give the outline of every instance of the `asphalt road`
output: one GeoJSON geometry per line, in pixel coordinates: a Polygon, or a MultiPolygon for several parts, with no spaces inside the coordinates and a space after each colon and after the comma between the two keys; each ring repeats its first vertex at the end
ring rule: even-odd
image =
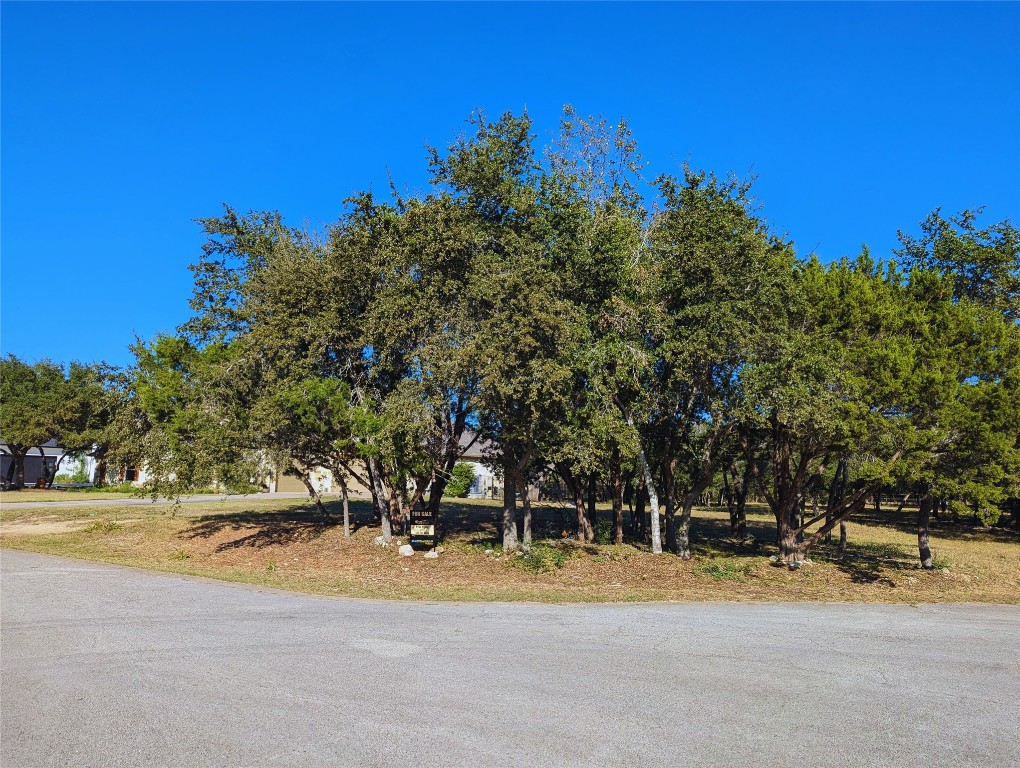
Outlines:
{"type": "Polygon", "coordinates": [[[3,768],[30,766],[748,766],[1020,766],[1020,671],[1016,662],[1020,609],[1002,606],[690,605],[544,605],[398,603],[310,597],[3,550],[0,556],[0,757],[3,768]]]}
{"type": "MultiPolygon", "coordinates": [[[[208,494],[184,496],[177,500],[162,498],[154,500],[150,497],[130,497],[113,499],[105,498],[87,497],[66,501],[41,500],[24,502],[3,502],[2,507],[8,509],[76,507],[170,505],[177,503],[198,503],[220,501],[264,500],[269,499],[310,499],[307,493],[284,492],[276,493],[242,494],[238,495],[208,494]]],[[[328,501],[336,497],[324,496],[328,501]]]]}

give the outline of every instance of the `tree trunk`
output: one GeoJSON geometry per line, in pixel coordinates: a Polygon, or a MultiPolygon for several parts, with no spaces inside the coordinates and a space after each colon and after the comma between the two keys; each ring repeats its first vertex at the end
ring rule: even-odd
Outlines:
{"type": "Polygon", "coordinates": [[[652,475],[643,447],[639,447],[639,461],[650,504],[650,520],[651,550],[653,554],[662,554],[662,545],[660,529],[659,508],[659,502],[652,475]]]}
{"type": "Polygon", "coordinates": [[[699,497],[705,493],[711,483],[712,475],[711,448],[709,446],[703,456],[701,466],[701,474],[689,492],[684,496],[682,508],[677,531],[676,552],[682,559],[687,560],[691,559],[690,544],[691,516],[693,507],[699,497]]]}
{"type": "Polygon", "coordinates": [[[930,496],[926,495],[919,500],[919,508],[917,522],[917,531],[920,562],[922,568],[928,570],[934,570],[933,558],[930,548],[929,535],[931,510],[933,505],[930,496]]]}
{"type": "Polygon", "coordinates": [[[335,477],[339,484],[341,489],[343,510],[343,531],[345,539],[350,539],[351,535],[349,511],[349,492],[346,480],[341,473],[334,473],[335,477]]]}
{"type": "Polygon", "coordinates": [[[677,552],[677,524],[674,494],[674,474],[675,466],[673,460],[667,460],[663,467],[663,492],[665,508],[665,547],[668,551],[677,552]]]}
{"type": "Polygon", "coordinates": [[[319,493],[312,482],[307,472],[301,471],[299,476],[309,493],[309,495],[312,499],[317,510],[326,523],[331,519],[328,511],[323,504],[319,493]]]}
{"type": "Polygon", "coordinates": [[[376,466],[378,478],[384,492],[383,498],[387,507],[391,530],[406,534],[406,525],[407,521],[401,501],[401,496],[393,482],[391,474],[385,471],[385,467],[377,462],[376,466]]]}
{"type": "Polygon", "coordinates": [[[388,502],[391,524],[402,533],[406,533],[407,519],[403,512],[399,498],[392,487],[387,487],[388,498],[388,502]]]}
{"type": "Polygon", "coordinates": [[[504,467],[504,484],[502,517],[503,551],[515,551],[519,545],[516,518],[516,495],[514,478],[508,461],[504,467]]]}
{"type": "Polygon", "coordinates": [[[14,482],[14,488],[19,490],[25,488],[25,458],[29,449],[25,448],[24,450],[20,450],[13,452],[15,469],[14,482]]]}
{"type": "Polygon", "coordinates": [[[372,484],[373,498],[380,521],[382,538],[384,543],[389,544],[392,540],[392,525],[389,508],[380,477],[381,469],[376,459],[372,458],[367,463],[372,484]]]}
{"type": "Polygon", "coordinates": [[[802,542],[798,541],[796,529],[784,525],[780,535],[780,558],[782,562],[794,568],[799,568],[804,559],[804,555],[802,551],[802,542]]]}
{"type": "Polygon", "coordinates": [[[751,471],[748,464],[738,482],[736,472],[736,467],[732,466],[734,480],[733,491],[733,503],[730,517],[731,533],[736,540],[747,541],[749,537],[747,532],[746,509],[746,503],[751,481],[751,471]]]}
{"type": "Polygon", "coordinates": [[[746,490],[738,494],[736,499],[735,524],[733,530],[734,538],[745,543],[750,538],[747,530],[746,509],[746,490]]]}
{"type": "Polygon", "coordinates": [[[592,533],[591,541],[596,543],[597,537],[597,476],[593,473],[589,475],[587,487],[587,513],[592,533]]]}
{"type": "MultiPolygon", "coordinates": [[[[736,530],[735,513],[735,496],[733,490],[730,485],[729,478],[731,467],[724,467],[722,472],[723,492],[729,516],[731,536],[735,535],[736,530]]],[[[736,482],[736,473],[734,468],[733,472],[734,476],[734,485],[736,482]]]]}
{"type": "Polygon", "coordinates": [[[636,500],[636,508],[632,517],[632,525],[635,535],[640,537],[648,543],[648,527],[645,523],[646,518],[645,515],[646,492],[643,487],[639,486],[635,492],[636,500]]]}
{"type": "Polygon", "coordinates": [[[582,543],[591,543],[594,539],[594,532],[585,506],[584,489],[581,483],[578,481],[573,484],[574,503],[576,512],[578,528],[578,541],[582,543]]]}
{"type": "MultiPolygon", "coordinates": [[[[848,461],[846,457],[840,457],[838,461],[832,482],[830,486],[826,506],[826,523],[830,523],[832,519],[832,511],[845,495],[845,491],[848,483],[848,461]]],[[[841,525],[841,536],[845,527],[841,525]]]]}
{"type": "Polygon", "coordinates": [[[437,473],[432,482],[429,491],[428,510],[434,516],[438,514],[442,497],[448,484],[448,478],[437,473]]]}
{"type": "Polygon", "coordinates": [[[522,483],[523,491],[522,499],[523,513],[523,547],[526,551],[531,549],[533,537],[532,530],[532,510],[530,494],[531,494],[531,485],[526,483],[522,483]]]}
{"type": "Polygon", "coordinates": [[[64,451],[51,468],[46,458],[44,449],[39,445],[40,456],[42,457],[42,465],[46,488],[52,488],[56,476],[62,463],[67,456],[70,455],[70,451],[64,451]]]}
{"type": "Polygon", "coordinates": [[[611,480],[613,491],[613,542],[617,545],[623,544],[623,484],[621,470],[621,455],[618,447],[614,447],[610,461],[611,480]]]}
{"type": "Polygon", "coordinates": [[[688,494],[684,499],[681,515],[679,517],[676,539],[676,552],[683,560],[691,560],[690,541],[691,514],[695,499],[694,494],[688,494]]]}

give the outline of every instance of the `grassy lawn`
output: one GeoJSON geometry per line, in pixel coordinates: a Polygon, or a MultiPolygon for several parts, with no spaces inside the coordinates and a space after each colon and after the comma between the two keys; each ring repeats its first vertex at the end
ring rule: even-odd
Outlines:
{"type": "Polygon", "coordinates": [[[497,502],[461,502],[444,504],[444,548],[439,559],[402,558],[395,545],[386,549],[373,543],[377,533],[368,501],[353,501],[354,534],[348,542],[341,534],[339,502],[329,501],[335,520],[323,525],[307,502],[269,499],[179,505],[5,510],[0,506],[0,546],[320,594],[405,599],[568,602],[577,601],[700,601],[991,602],[1020,604],[1020,537],[1015,533],[936,521],[932,530],[937,571],[919,572],[912,513],[870,512],[849,525],[849,551],[841,558],[833,548],[818,547],[800,572],[774,567],[767,558],[775,552],[773,518],[760,510],[749,513],[749,530],[757,543],[743,544],[729,540],[726,513],[715,509],[696,509],[694,558],[687,563],[671,555],[653,556],[642,543],[582,546],[562,536],[572,513],[559,505],[539,505],[536,509],[537,543],[529,555],[503,554],[497,544],[497,502]]]}

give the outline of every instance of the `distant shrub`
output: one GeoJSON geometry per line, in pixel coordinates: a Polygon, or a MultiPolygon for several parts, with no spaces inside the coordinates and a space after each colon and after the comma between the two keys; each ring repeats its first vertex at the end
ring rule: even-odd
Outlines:
{"type": "Polygon", "coordinates": [[[466,497],[475,479],[475,475],[473,467],[469,464],[465,462],[457,462],[452,471],[450,480],[446,487],[444,495],[457,498],[462,498],[466,497]]]}
{"type": "Polygon", "coordinates": [[[116,485],[100,486],[102,487],[89,486],[65,489],[69,492],[80,493],[95,493],[99,494],[106,493],[131,493],[129,494],[139,493],[139,489],[127,481],[116,485]]]}

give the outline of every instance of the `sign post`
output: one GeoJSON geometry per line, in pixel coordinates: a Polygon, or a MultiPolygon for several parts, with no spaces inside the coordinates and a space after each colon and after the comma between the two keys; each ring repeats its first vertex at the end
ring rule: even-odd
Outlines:
{"type": "Polygon", "coordinates": [[[409,543],[414,548],[434,549],[438,543],[438,517],[430,512],[423,502],[418,502],[410,514],[410,530],[409,543]]]}

